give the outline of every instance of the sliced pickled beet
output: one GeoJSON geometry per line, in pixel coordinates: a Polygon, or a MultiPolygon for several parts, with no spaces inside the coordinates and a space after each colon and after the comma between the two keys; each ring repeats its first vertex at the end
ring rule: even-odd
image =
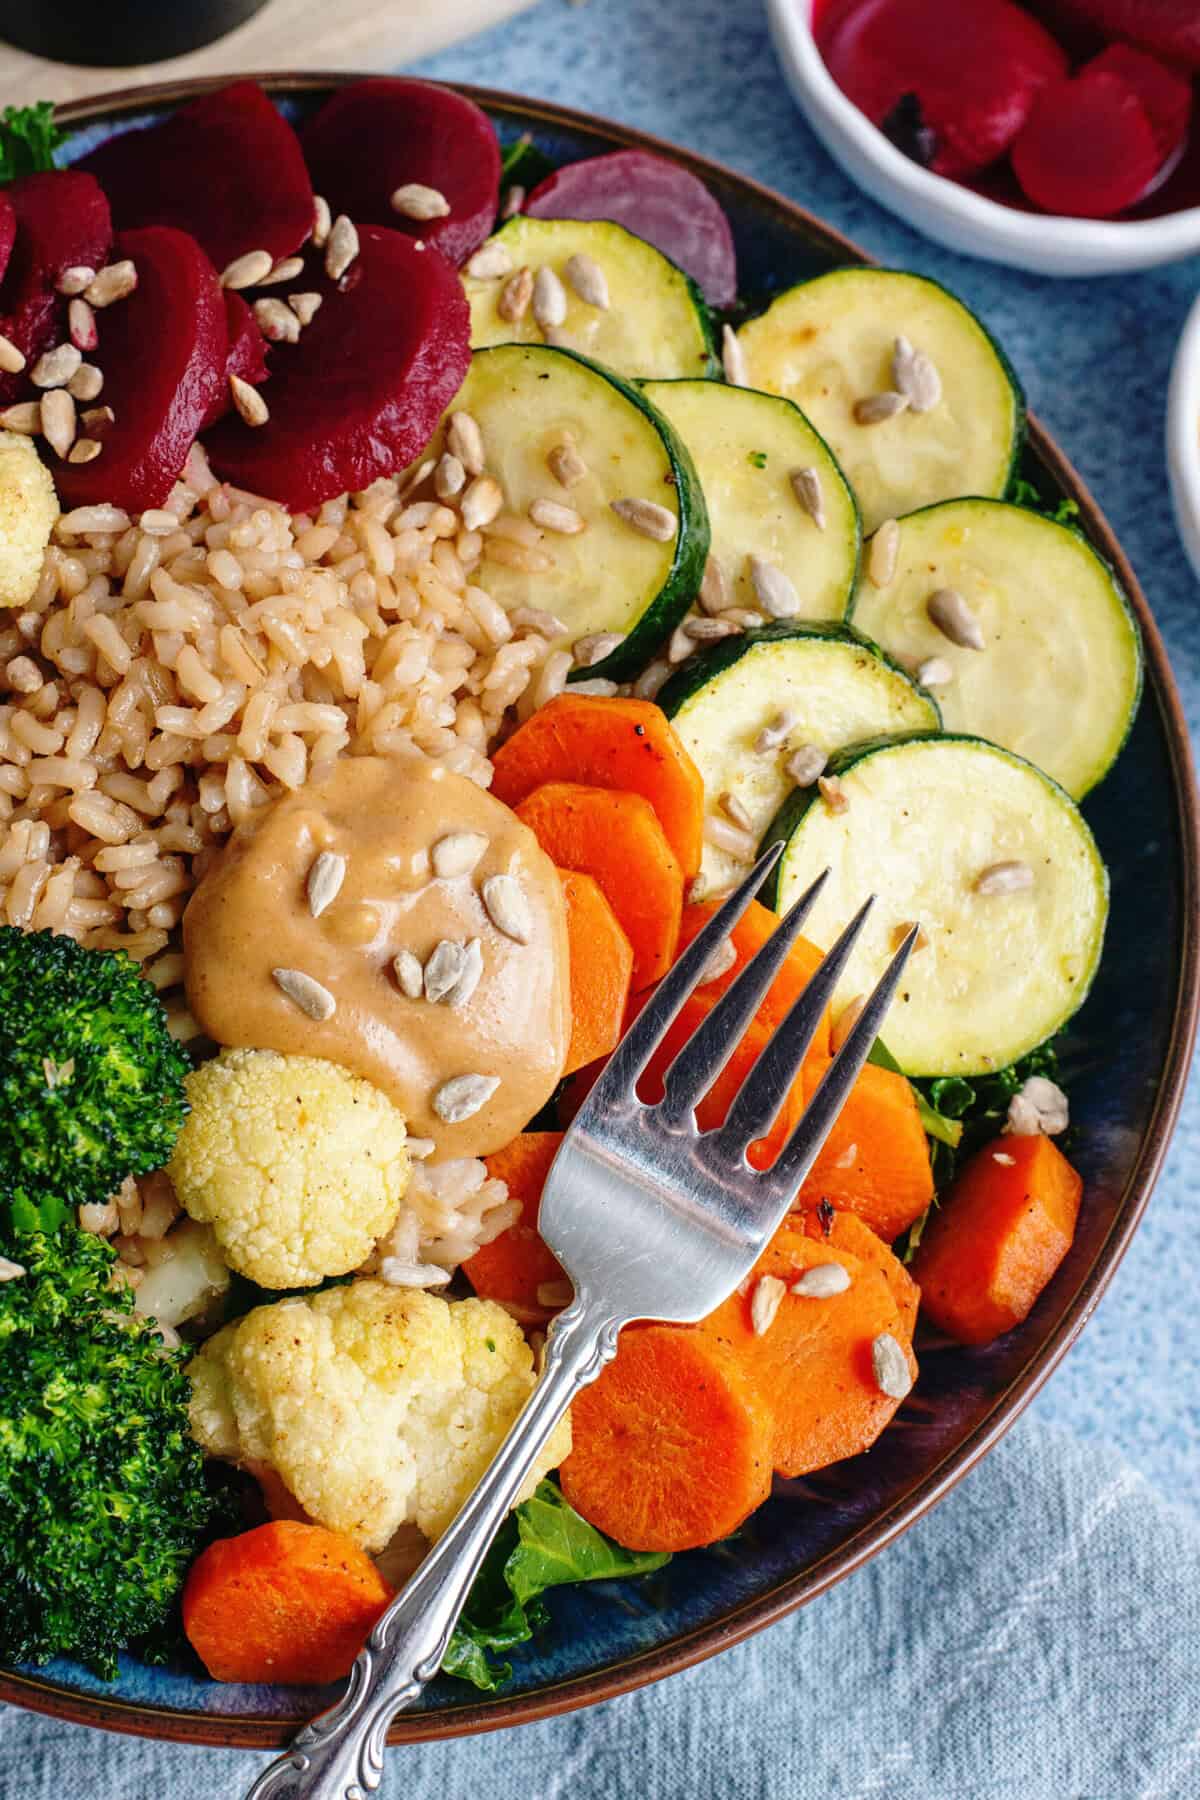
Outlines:
{"type": "Polygon", "coordinates": [[[534,217],[613,221],[648,241],[694,279],[711,306],[732,305],[737,295],[736,259],[731,229],[723,209],[700,180],[684,168],[642,150],[624,150],[576,162],[556,171],[534,189],[522,210],[534,217]]]}
{"type": "Polygon", "coordinates": [[[1012,167],[1027,197],[1048,213],[1096,218],[1111,217],[1135,203],[1153,180],[1160,162],[1154,131],[1139,96],[1119,76],[1101,71],[1092,71],[1046,86],[1037,97],[1029,117],[1012,148],[1012,167]]]}
{"type": "Polygon", "coordinates": [[[818,45],[833,78],[852,101],[877,126],[896,120],[902,103],[918,108],[921,131],[931,134],[928,156],[921,156],[935,172],[952,178],[973,175],[1001,158],[1020,130],[1042,85],[1067,73],[1067,56],[1047,31],[1012,0],[970,0],[970,4],[947,4],[947,0],[843,0],[822,13],[817,28],[818,45]]]}
{"type": "Polygon", "coordinates": [[[16,235],[16,212],[5,194],[0,193],[0,281],[2,281],[10,259],[16,235]]]}
{"type": "Polygon", "coordinates": [[[201,429],[206,429],[231,410],[232,402],[228,378],[235,375],[255,386],[260,385],[268,375],[265,343],[250,306],[237,291],[226,289],[222,291],[225,314],[227,343],[225,363],[225,378],[210,410],[202,422],[201,429]]]}
{"type": "Polygon", "coordinates": [[[312,227],[312,191],[297,135],[255,82],[245,81],[206,95],[177,111],[166,122],[109,139],[78,165],[92,172],[107,192],[118,231],[152,225],[170,225],[194,235],[220,272],[237,256],[260,248],[277,260],[297,250],[312,227]]]}
{"type": "Polygon", "coordinates": [[[322,292],[323,304],[296,344],[272,345],[270,378],[261,390],[271,413],[265,425],[251,428],[235,415],[225,418],[205,437],[210,459],[217,472],[242,487],[304,511],[347,490],[359,490],[407,465],[420,453],[464,379],[469,362],[469,312],[458,275],[442,254],[387,228],[360,227],[360,252],[337,286],[312,269],[303,277],[304,286],[322,292]]]}
{"type": "Polygon", "coordinates": [[[1065,29],[1094,33],[1103,40],[1120,39],[1200,72],[1200,8],[1191,0],[1028,0],[1031,10],[1046,21],[1051,30],[1061,33],[1065,29]]]}
{"type": "Polygon", "coordinates": [[[492,230],[498,202],[500,155],[494,129],[484,113],[467,98],[432,83],[404,78],[378,77],[355,82],[338,91],[304,129],[302,143],[315,189],[326,198],[334,214],[345,213],[356,222],[387,226],[436,246],[451,262],[462,263],[492,230]],[[428,187],[441,194],[451,209],[445,217],[414,221],[392,207],[392,194],[412,183],[428,187]]]}
{"type": "Polygon", "coordinates": [[[64,508],[107,500],[134,513],[164,505],[199,430],[225,382],[226,326],[222,292],[213,265],[192,237],[173,228],[151,227],[119,235],[114,256],[134,261],[139,281],[133,294],[107,308],[102,316],[100,347],[93,357],[104,373],[104,402],[112,407],[116,418],[104,437],[102,454],[90,463],[57,462],[53,473],[64,508]]]}
{"type": "MultiPolygon", "coordinates": [[[[4,190],[15,220],[16,232],[0,292],[0,331],[22,351],[29,365],[65,333],[66,303],[56,290],[63,271],[73,266],[101,267],[107,259],[113,236],[107,199],[92,176],[72,170],[37,173],[13,182],[4,190]]],[[[9,403],[28,389],[27,375],[0,375],[0,402],[9,403]]]]}
{"type": "Polygon", "coordinates": [[[1160,166],[1177,156],[1186,138],[1192,109],[1192,86],[1188,77],[1150,54],[1127,45],[1113,44],[1085,66],[1081,73],[1100,72],[1117,76],[1139,97],[1154,132],[1160,166]]]}

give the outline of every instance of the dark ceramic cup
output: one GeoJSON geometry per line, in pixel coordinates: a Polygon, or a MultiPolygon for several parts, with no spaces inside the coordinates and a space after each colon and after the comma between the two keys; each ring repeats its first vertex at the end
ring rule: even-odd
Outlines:
{"type": "Polygon", "coordinates": [[[128,67],[160,61],[192,51],[228,33],[261,9],[266,0],[102,0],[0,0],[0,38],[23,50],[57,61],[111,67],[128,67]]]}

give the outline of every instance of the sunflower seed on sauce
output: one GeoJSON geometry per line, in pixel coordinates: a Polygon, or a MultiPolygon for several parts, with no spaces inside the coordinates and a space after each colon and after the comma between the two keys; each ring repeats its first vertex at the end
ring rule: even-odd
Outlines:
{"type": "Polygon", "coordinates": [[[267,404],[255,387],[237,375],[231,373],[228,378],[230,391],[235,409],[246,424],[256,428],[266,424],[270,416],[267,404]]]}
{"type": "Polygon", "coordinates": [[[272,969],[272,977],[283,994],[311,1019],[321,1023],[331,1018],[336,1010],[336,1000],[333,994],[320,983],[303,971],[282,967],[272,969]]]}
{"type": "Polygon", "coordinates": [[[298,343],[300,335],[301,323],[294,311],[281,300],[271,297],[264,297],[256,300],[252,306],[256,323],[264,338],[273,343],[298,343]]]}
{"type": "Polygon", "coordinates": [[[791,1293],[802,1297],[822,1299],[833,1297],[847,1290],[851,1284],[851,1278],[844,1265],[835,1261],[812,1266],[803,1272],[791,1286],[791,1293]]]}
{"type": "Polygon", "coordinates": [[[422,183],[413,182],[400,185],[390,196],[390,208],[399,215],[412,220],[424,222],[449,216],[451,210],[448,200],[440,190],[422,183]]]}
{"type": "Polygon", "coordinates": [[[469,940],[465,946],[462,972],[456,984],[446,996],[446,1003],[453,1008],[465,1006],[474,995],[483,973],[482,941],[477,937],[469,940]]]}
{"type": "Polygon", "coordinates": [[[923,414],[937,406],[942,398],[942,382],[936,366],[926,353],[915,349],[906,337],[899,335],[895,340],[891,367],[894,388],[905,398],[914,413],[923,414]]]}
{"type": "Polygon", "coordinates": [[[889,1332],[877,1334],[871,1344],[872,1364],[876,1383],[881,1392],[891,1398],[902,1400],[911,1390],[913,1382],[906,1356],[897,1339],[889,1332]]]}
{"type": "Polygon", "coordinates": [[[772,1324],[787,1291],[786,1284],[776,1276],[764,1275],[756,1282],[751,1299],[751,1324],[755,1335],[763,1336],[772,1324]]]}
{"type": "Polygon", "coordinates": [[[280,260],[274,264],[266,277],[264,277],[260,285],[277,285],[293,280],[304,271],[304,259],[298,256],[291,256],[280,260]]]}
{"type": "Polygon", "coordinates": [[[800,598],[792,582],[775,564],[752,554],[748,560],[751,581],[756,597],[764,612],[774,619],[794,618],[800,611],[801,603],[800,598]]]}
{"type": "Polygon", "coordinates": [[[796,717],[793,709],[785,708],[776,714],[758,733],[754,747],[757,754],[764,754],[779,748],[785,743],[796,723],[796,717]]]}
{"type": "Polygon", "coordinates": [[[462,1122],[478,1113],[500,1086],[499,1078],[471,1073],[454,1077],[442,1084],[434,1093],[432,1103],[434,1112],[447,1124],[454,1125],[462,1122]]]}
{"type": "Polygon", "coordinates": [[[756,847],[756,841],[752,833],[741,829],[725,819],[715,815],[709,815],[704,822],[704,839],[714,847],[739,860],[752,860],[756,847]]]}
{"type": "Polygon", "coordinates": [[[258,286],[274,267],[274,258],[265,249],[256,249],[238,256],[225,266],[220,277],[221,287],[237,291],[258,286]]]}
{"type": "Polygon", "coordinates": [[[81,351],[72,343],[63,343],[44,353],[32,367],[29,378],[34,385],[40,389],[47,390],[65,387],[78,370],[82,361],[81,351]]]}
{"type": "Polygon", "coordinates": [[[1013,859],[998,862],[985,868],[973,883],[974,891],[983,895],[1008,895],[1030,891],[1034,885],[1034,873],[1032,867],[1022,860],[1013,859]]]}
{"type": "Polygon", "coordinates": [[[616,632],[602,632],[589,634],[575,641],[572,647],[572,655],[577,666],[588,668],[595,666],[606,658],[625,641],[625,634],[616,632]]]}
{"type": "Polygon", "coordinates": [[[450,452],[446,452],[439,460],[434,471],[434,483],[435,491],[440,499],[447,500],[452,499],[460,493],[466,483],[466,473],[462,461],[450,452]]]}
{"type": "Polygon", "coordinates": [[[610,502],[611,509],[628,525],[640,534],[659,542],[670,542],[676,535],[678,523],[675,515],[667,508],[653,501],[639,497],[622,497],[610,502]]]}
{"type": "Polygon", "coordinates": [[[717,945],[704,965],[697,982],[697,986],[709,984],[719,979],[737,963],[737,952],[730,937],[725,937],[717,945]]]}
{"type": "Polygon", "coordinates": [[[735,596],[723,565],[714,556],[708,555],[698,595],[701,607],[709,615],[716,616],[733,605],[735,596]]]}
{"type": "Polygon", "coordinates": [[[564,434],[563,440],[550,450],[546,459],[548,469],[553,477],[562,487],[569,489],[585,478],[588,472],[587,465],[579,454],[569,434],[564,434]]]}
{"type": "Polygon", "coordinates": [[[446,447],[448,452],[458,458],[468,475],[474,477],[482,474],[485,466],[485,448],[481,430],[474,416],[464,411],[457,411],[451,414],[447,428],[446,447]]]}
{"type": "Polygon", "coordinates": [[[870,541],[867,558],[867,572],[869,580],[876,589],[886,588],[895,576],[900,544],[900,526],[896,519],[887,519],[878,526],[870,541]]]}
{"type": "Polygon", "coordinates": [[[462,831],[444,835],[433,845],[431,857],[434,876],[439,879],[452,879],[472,873],[488,846],[489,839],[481,833],[462,831]]]}
{"type": "Polygon", "coordinates": [[[496,929],[517,943],[528,944],[533,936],[534,925],[532,913],[525,895],[517,879],[510,874],[497,874],[484,881],[482,888],[483,903],[496,929]]]}
{"type": "Polygon", "coordinates": [[[982,627],[963,596],[958,590],[948,587],[936,590],[925,603],[928,617],[941,633],[957,646],[975,651],[985,650],[985,640],[982,627]]]}
{"type": "Polygon", "coordinates": [[[722,330],[722,362],[725,379],[728,384],[746,388],[751,386],[745,352],[732,327],[727,323],[722,330]]]}
{"type": "Polygon", "coordinates": [[[341,889],[347,870],[347,858],[333,851],[321,851],[311,865],[306,881],[306,894],[311,915],[315,919],[320,917],[336,898],[341,889]]]}
{"type": "Polygon", "coordinates": [[[743,802],[731,791],[724,791],[719,798],[719,804],[722,810],[734,825],[747,832],[753,830],[753,821],[743,802]]]}
{"type": "Polygon", "coordinates": [[[27,359],[12,340],[0,334],[0,371],[13,374],[21,373],[25,368],[27,359]]]}
{"type": "Polygon", "coordinates": [[[319,194],[313,194],[313,218],[310,234],[310,242],[317,248],[323,248],[327,242],[332,226],[332,213],[327,200],[319,194]]]}
{"type": "Polygon", "coordinates": [[[411,950],[403,949],[393,958],[392,969],[401,992],[408,998],[415,1000],[421,998],[424,988],[424,971],[419,958],[411,950]]]}
{"type": "Polygon", "coordinates": [[[465,274],[477,279],[496,279],[509,274],[513,267],[512,259],[506,247],[497,240],[483,245],[470,257],[465,266],[465,274]]]}
{"type": "Polygon", "coordinates": [[[83,296],[91,306],[102,309],[123,300],[136,290],[138,279],[136,267],[132,260],[125,259],[102,268],[84,290],[83,296]]]}
{"type": "Polygon", "coordinates": [[[567,296],[561,280],[555,271],[547,265],[541,265],[537,270],[533,283],[531,309],[536,323],[543,328],[561,326],[566,319],[567,307],[567,296]]]}
{"type": "Polygon", "coordinates": [[[577,295],[584,303],[599,310],[607,310],[611,304],[607,278],[603,269],[595,259],[583,252],[577,252],[570,256],[564,266],[566,278],[577,295]]]}
{"type": "Polygon", "coordinates": [[[951,664],[943,657],[935,656],[925,659],[919,663],[915,672],[918,683],[927,688],[934,688],[948,685],[953,679],[954,672],[951,664]]]}
{"type": "Polygon", "coordinates": [[[843,1047],[866,1007],[867,999],[865,995],[859,994],[850,1000],[842,1010],[833,1024],[831,1036],[831,1047],[835,1052],[843,1047]]]}
{"type": "Polygon", "coordinates": [[[423,1160],[432,1155],[436,1147],[435,1141],[431,1138],[408,1136],[406,1140],[405,1147],[410,1158],[414,1160],[423,1160]]]}
{"type": "Polygon", "coordinates": [[[434,1005],[447,998],[456,987],[466,970],[466,952],[463,944],[448,939],[439,942],[427,960],[424,970],[424,991],[426,1000],[434,1005]]]}
{"type": "Polygon", "coordinates": [[[789,478],[794,495],[799,503],[812,519],[818,530],[825,530],[827,522],[824,509],[823,490],[819,473],[814,467],[802,467],[792,471],[789,478]]]}
{"type": "Polygon", "coordinates": [[[347,215],[339,214],[333,222],[325,248],[324,268],[329,280],[338,281],[345,273],[360,253],[360,239],[355,225],[347,215]]]}
{"type": "Polygon", "coordinates": [[[850,802],[843,785],[838,777],[821,775],[818,779],[817,783],[821,796],[830,812],[835,815],[843,814],[848,810],[850,802]]]}
{"type": "Polygon", "coordinates": [[[41,429],[46,440],[60,458],[65,458],[75,440],[77,427],[75,405],[71,395],[63,388],[52,388],[44,394],[41,403],[41,429]]]}
{"type": "Polygon", "coordinates": [[[85,265],[72,265],[61,273],[56,284],[56,291],[62,296],[69,298],[82,295],[88,286],[95,278],[97,272],[95,268],[85,265]]]}
{"type": "Polygon", "coordinates": [[[786,760],[785,771],[798,788],[810,788],[821,776],[827,764],[827,755],[813,744],[805,744],[798,747],[786,760]]]}
{"type": "Polygon", "coordinates": [[[905,396],[892,390],[885,391],[860,398],[853,406],[853,416],[858,425],[871,426],[890,420],[907,409],[909,404],[905,396]]]}
{"type": "Polygon", "coordinates": [[[530,519],[542,529],[561,535],[578,535],[586,529],[586,520],[573,508],[548,498],[540,498],[533,501],[528,509],[530,519]]]}
{"type": "Polygon", "coordinates": [[[526,265],[514,272],[503,284],[497,302],[497,312],[502,319],[510,323],[518,323],[523,319],[532,299],[534,284],[533,273],[526,265]]]}

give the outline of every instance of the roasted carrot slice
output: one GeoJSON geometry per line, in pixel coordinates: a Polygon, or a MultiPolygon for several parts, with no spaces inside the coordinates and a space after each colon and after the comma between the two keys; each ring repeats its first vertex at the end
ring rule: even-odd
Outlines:
{"type": "Polygon", "coordinates": [[[1082,1178],[1048,1137],[1007,1135],[983,1147],[965,1166],[928,1224],[913,1263],[927,1316],[948,1335],[970,1345],[989,1342],[1025,1319],[1069,1250],[1074,1237],[1082,1191],[1082,1178]]]}
{"type": "Polygon", "coordinates": [[[542,1188],[563,1136],[561,1132],[524,1132],[500,1150],[484,1158],[490,1176],[505,1180],[511,1199],[521,1201],[521,1218],[464,1262],[462,1266],[476,1293],[515,1308],[524,1324],[546,1321],[556,1309],[538,1296],[547,1284],[561,1284],[567,1279],[561,1266],[539,1235],[537,1225],[542,1188]]]}
{"type": "Polygon", "coordinates": [[[652,805],[686,878],[696,875],[701,861],[704,799],[703,778],[664,714],[652,702],[626,698],[573,695],[568,692],[555,698],[532,715],[494,755],[491,793],[514,808],[541,784],[566,781],[639,794],[652,805]]]}
{"type": "Polygon", "coordinates": [[[622,1335],[616,1357],[595,1383],[583,1389],[572,1407],[573,1449],[559,1473],[564,1496],[586,1519],[629,1549],[681,1551],[726,1538],[768,1495],[771,1476],[771,1422],[769,1410],[745,1370],[723,1345],[694,1328],[652,1325],[629,1327],[622,1335]]]}
{"type": "Polygon", "coordinates": [[[571,1009],[571,1038],[562,1074],[567,1075],[613,1050],[621,1036],[633,975],[633,954],[630,942],[598,883],[591,876],[578,872],[560,870],[567,920],[571,1009]]]}
{"type": "Polygon", "coordinates": [[[844,1249],[861,1262],[880,1270],[886,1278],[910,1341],[915,1329],[922,1291],[909,1271],[887,1245],[862,1219],[852,1212],[837,1210],[826,1204],[790,1214],[785,1228],[800,1229],[813,1241],[824,1244],[836,1254],[844,1249]]]}
{"type": "MultiPolygon", "coordinates": [[[[824,953],[804,938],[796,939],[784,964],[760,1006],[757,1017],[770,1030],[780,1024],[819,966],[824,953]]],[[[703,986],[702,993],[715,999],[725,992],[748,962],[765,943],[779,923],[779,915],[753,900],[729,936],[736,959],[722,975],[703,986]]],[[[681,918],[680,954],[719,907],[720,901],[687,904],[681,918]]],[[[809,1059],[828,1060],[831,1043],[831,1014],[828,1007],[810,1048],[809,1059]]]]}
{"type": "Polygon", "coordinates": [[[182,1602],[185,1633],[213,1678],[222,1681],[324,1684],[346,1676],[375,1622],[394,1594],[369,1557],[348,1536],[315,1525],[279,1520],[209,1545],[193,1563],[185,1585],[182,1602]]]}
{"type": "MultiPolygon", "coordinates": [[[[830,1134],[800,1191],[797,1204],[808,1208],[823,1199],[862,1218],[880,1237],[890,1243],[926,1209],[933,1197],[934,1187],[928,1145],[911,1085],[904,1076],[869,1063],[861,1071],[830,1134]]],[[[809,1057],[804,1070],[805,1102],[809,1101],[828,1063],[809,1057]]]]}
{"type": "Polygon", "coordinates": [[[588,874],[596,880],[631,944],[633,955],[633,986],[636,992],[661,978],[675,957],[678,941],[683,895],[683,878],[678,861],[649,802],[642,795],[567,782],[550,782],[535,789],[514,808],[559,868],[588,874]]]}

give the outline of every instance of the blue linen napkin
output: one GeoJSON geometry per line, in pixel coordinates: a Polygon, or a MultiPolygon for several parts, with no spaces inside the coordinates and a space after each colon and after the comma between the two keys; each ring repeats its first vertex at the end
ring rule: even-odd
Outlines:
{"type": "MultiPolygon", "coordinates": [[[[1200,1523],[1166,1503],[1124,1459],[1027,1417],[945,1501],[885,1554],[795,1616],[705,1665],[601,1707],[503,1734],[398,1748],[390,1756],[382,1795],[413,1800],[874,1800],[1194,1800],[1200,1792],[1200,1523]]],[[[1,1800],[59,1800],[85,1782],[105,1800],[237,1800],[268,1757],[122,1740],[0,1709],[1,1800]]]]}

